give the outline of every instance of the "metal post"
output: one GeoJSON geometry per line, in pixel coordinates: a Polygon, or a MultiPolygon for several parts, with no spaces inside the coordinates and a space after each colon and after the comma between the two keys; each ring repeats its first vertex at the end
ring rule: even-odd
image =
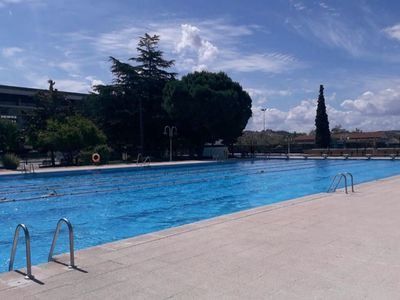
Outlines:
{"type": "Polygon", "coordinates": [[[75,267],[74,256],[74,242],[73,229],[72,225],[68,219],[66,218],[62,218],[58,221],[57,226],[54,235],[50,250],[49,252],[48,261],[53,261],[53,254],[56,242],[63,221],[68,226],[69,234],[70,257],[70,263],[69,268],[73,268],[75,267]]]}
{"type": "Polygon", "coordinates": [[[263,113],[263,131],[265,131],[266,130],[265,125],[265,116],[266,108],[261,108],[261,110],[263,113]]]}
{"type": "Polygon", "coordinates": [[[18,224],[15,231],[12,249],[11,252],[9,266],[9,271],[12,271],[13,269],[14,262],[17,245],[18,243],[19,231],[22,227],[23,231],[24,229],[26,248],[26,257],[27,271],[27,275],[24,277],[27,279],[32,279],[35,277],[32,275],[31,264],[31,260],[30,239],[30,235],[27,227],[23,224],[18,224]]]}
{"type": "Polygon", "coordinates": [[[169,150],[170,154],[169,152],[170,156],[170,161],[172,161],[172,137],[171,134],[169,138],[170,142],[170,152],[169,150]]]}
{"type": "Polygon", "coordinates": [[[174,126],[165,126],[164,129],[164,135],[168,135],[169,137],[170,147],[169,152],[169,156],[171,162],[172,160],[172,141],[174,134],[176,137],[177,133],[177,128],[174,126]]]}

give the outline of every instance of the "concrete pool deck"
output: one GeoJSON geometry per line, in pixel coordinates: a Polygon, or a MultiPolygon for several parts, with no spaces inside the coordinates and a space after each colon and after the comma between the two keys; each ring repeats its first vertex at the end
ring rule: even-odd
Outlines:
{"type": "Polygon", "coordinates": [[[149,167],[157,167],[180,166],[201,164],[214,163],[217,161],[209,160],[185,160],[187,161],[157,162],[153,162],[144,164],[142,163],[137,164],[135,163],[108,164],[104,165],[95,165],[75,166],[71,166],[50,168],[35,168],[34,173],[25,173],[20,170],[10,170],[0,169],[0,175],[13,175],[36,174],[58,173],[71,172],[83,172],[87,171],[110,170],[119,170],[139,168],[149,167]]]}
{"type": "MultiPolygon", "coordinates": [[[[267,299],[396,299],[400,294],[400,175],[356,186],[356,193],[346,195],[342,190],[332,194],[319,194],[244,211],[170,229],[77,251],[75,260],[80,270],[70,270],[62,264],[50,263],[33,267],[33,272],[38,282],[27,280],[18,272],[0,273],[0,299],[267,299]]],[[[61,255],[57,259],[68,264],[68,255],[61,255]]]]}

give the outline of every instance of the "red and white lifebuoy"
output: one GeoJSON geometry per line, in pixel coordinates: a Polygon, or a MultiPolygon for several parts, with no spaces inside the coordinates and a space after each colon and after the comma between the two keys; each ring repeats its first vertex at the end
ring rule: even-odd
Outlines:
{"type": "Polygon", "coordinates": [[[99,163],[101,160],[100,154],[98,153],[93,153],[92,156],[92,162],[95,163],[99,163]]]}

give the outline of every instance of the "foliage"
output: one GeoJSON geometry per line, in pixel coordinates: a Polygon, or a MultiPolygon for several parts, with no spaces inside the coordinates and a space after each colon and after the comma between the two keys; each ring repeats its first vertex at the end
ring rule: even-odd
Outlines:
{"type": "Polygon", "coordinates": [[[189,74],[185,76],[179,81],[173,81],[167,84],[164,90],[164,107],[175,124],[178,128],[180,135],[187,139],[193,145],[200,147],[207,142],[213,143],[221,138],[225,144],[231,144],[240,136],[248,121],[251,116],[251,98],[242,88],[239,83],[235,82],[224,73],[213,73],[204,71],[189,74]]]}
{"type": "Polygon", "coordinates": [[[11,121],[3,119],[0,119],[0,152],[14,152],[18,150],[19,142],[18,143],[19,135],[17,125],[11,121]]]}
{"type": "Polygon", "coordinates": [[[275,131],[266,129],[268,130],[262,131],[244,131],[242,135],[238,139],[236,145],[259,145],[270,146],[287,145],[287,137],[295,138],[296,137],[305,134],[303,133],[295,133],[297,132],[292,133],[285,131],[275,131]]]}
{"type": "Polygon", "coordinates": [[[98,145],[92,148],[83,150],[79,152],[79,163],[84,165],[93,164],[92,159],[92,155],[97,152],[100,156],[100,164],[104,164],[108,163],[110,158],[111,152],[111,148],[104,144],[102,145],[98,145]]]}
{"type": "Polygon", "coordinates": [[[36,102],[36,108],[31,115],[27,116],[28,121],[27,136],[32,144],[36,146],[38,139],[38,132],[45,129],[47,125],[48,120],[52,119],[55,120],[64,120],[68,116],[72,115],[74,111],[73,103],[69,100],[61,93],[56,89],[53,88],[55,82],[50,80],[49,81],[50,86],[48,91],[41,91],[37,93],[34,97],[36,102]]]}
{"type": "Polygon", "coordinates": [[[62,121],[54,120],[48,120],[46,129],[39,132],[38,139],[38,144],[45,149],[62,152],[68,163],[72,163],[74,157],[78,154],[80,150],[105,143],[106,139],[105,135],[97,128],[93,122],[80,116],[71,116],[62,121]]]}
{"type": "Polygon", "coordinates": [[[132,65],[120,61],[114,57],[110,57],[112,73],[115,81],[110,85],[96,86],[97,94],[93,94],[88,101],[86,112],[90,115],[90,110],[94,108],[96,122],[104,131],[108,137],[111,145],[120,151],[127,146],[132,149],[139,144],[141,152],[145,148],[159,148],[163,127],[167,121],[167,116],[162,107],[162,91],[167,81],[174,80],[175,74],[165,70],[173,66],[174,61],[163,59],[163,52],[158,49],[159,36],[145,34],[140,40],[137,48],[138,56],[128,59],[137,63],[137,65],[132,65]]]}
{"type": "Polygon", "coordinates": [[[315,122],[316,128],[316,144],[320,147],[325,148],[329,147],[331,141],[331,137],[329,127],[328,115],[327,115],[325,103],[324,92],[323,94],[324,89],[323,85],[320,85],[319,97],[318,100],[316,116],[315,122]]]}
{"type": "Polygon", "coordinates": [[[106,135],[109,143],[114,148],[120,151],[125,146],[131,147],[139,143],[139,134],[138,113],[137,96],[134,91],[119,85],[111,85],[107,86],[97,86],[96,89],[99,93],[90,95],[85,102],[85,115],[96,123],[106,135]]]}
{"type": "Polygon", "coordinates": [[[335,126],[334,126],[331,131],[332,134],[336,134],[347,133],[350,132],[344,128],[339,124],[335,126]]]}
{"type": "Polygon", "coordinates": [[[18,167],[20,163],[20,159],[14,154],[6,153],[8,154],[3,155],[2,162],[5,169],[16,170],[18,167]]]}

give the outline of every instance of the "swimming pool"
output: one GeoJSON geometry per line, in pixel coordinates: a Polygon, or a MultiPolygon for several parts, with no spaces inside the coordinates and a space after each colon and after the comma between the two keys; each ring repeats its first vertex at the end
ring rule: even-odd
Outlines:
{"type": "MultiPolygon", "coordinates": [[[[340,172],[353,172],[355,184],[400,174],[400,161],[375,160],[256,160],[168,167],[158,167],[105,171],[88,171],[76,173],[20,175],[16,176],[0,176],[0,248],[0,272],[7,271],[14,230],[18,223],[25,223],[31,232],[32,264],[46,262],[48,253],[56,224],[59,218],[66,217],[74,224],[76,250],[80,249],[217,216],[307,195],[326,191],[334,175],[340,172]]],[[[24,244],[21,232],[14,268],[25,267],[24,244]]],[[[68,252],[67,235],[63,228],[56,249],[56,253],[68,252]]]]}

